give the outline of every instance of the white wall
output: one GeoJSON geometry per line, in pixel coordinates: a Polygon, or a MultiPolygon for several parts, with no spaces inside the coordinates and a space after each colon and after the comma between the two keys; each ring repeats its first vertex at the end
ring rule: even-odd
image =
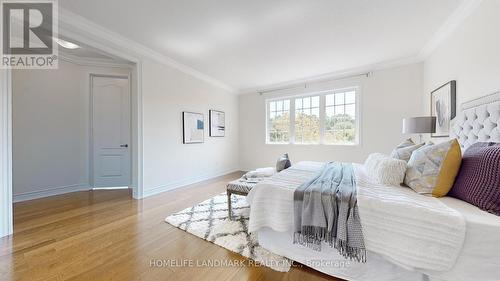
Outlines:
{"type": "Polygon", "coordinates": [[[142,63],[143,123],[143,141],[144,181],[143,185],[144,195],[147,196],[188,184],[231,172],[237,170],[239,157],[238,144],[238,96],[167,66],[145,58],[142,63]],[[201,144],[182,144],[182,111],[187,111],[203,113],[205,117],[205,142],[201,144]],[[209,109],[224,111],[226,120],[226,136],[222,138],[213,138],[208,136],[208,113],[209,109]]]}
{"type": "Polygon", "coordinates": [[[424,84],[423,105],[426,113],[430,113],[430,91],[451,80],[457,80],[457,111],[462,103],[500,90],[500,19],[499,15],[500,7],[500,0],[484,0],[480,6],[447,38],[440,45],[424,62],[424,84]]]}
{"type": "Polygon", "coordinates": [[[14,70],[12,76],[13,80],[13,186],[14,200],[16,201],[89,188],[89,162],[90,102],[89,77],[90,73],[101,74],[130,74],[130,69],[81,66],[76,64],[60,61],[58,70],[14,70]]]}
{"type": "Polygon", "coordinates": [[[422,101],[421,97],[422,87],[422,64],[414,64],[406,66],[377,71],[369,78],[354,79],[332,83],[331,88],[361,85],[361,144],[357,146],[311,145],[285,145],[265,144],[265,100],[270,95],[248,94],[240,96],[239,104],[240,112],[240,167],[244,170],[250,170],[258,167],[273,166],[279,155],[286,152],[290,155],[292,162],[304,160],[314,160],[321,161],[332,160],[356,162],[363,162],[369,153],[376,152],[390,153],[394,146],[404,138],[401,133],[402,118],[421,115],[422,101]]]}

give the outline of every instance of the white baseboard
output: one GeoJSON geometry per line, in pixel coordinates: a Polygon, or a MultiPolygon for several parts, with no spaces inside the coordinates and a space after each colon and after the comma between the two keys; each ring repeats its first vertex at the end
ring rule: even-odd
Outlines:
{"type": "Polygon", "coordinates": [[[245,173],[246,173],[250,171],[252,171],[256,169],[248,168],[242,168],[238,170],[245,173]]]}
{"type": "Polygon", "coordinates": [[[143,198],[151,196],[168,191],[169,191],[189,185],[212,179],[232,173],[240,171],[240,169],[231,169],[219,173],[211,174],[204,175],[176,181],[168,184],[144,190],[143,193],[143,198]]]}
{"type": "Polygon", "coordinates": [[[44,190],[22,193],[13,195],[13,203],[19,202],[42,198],[50,196],[58,195],[73,192],[90,190],[91,186],[88,184],[74,184],[76,185],[71,185],[58,187],[46,188],[44,190]]]}

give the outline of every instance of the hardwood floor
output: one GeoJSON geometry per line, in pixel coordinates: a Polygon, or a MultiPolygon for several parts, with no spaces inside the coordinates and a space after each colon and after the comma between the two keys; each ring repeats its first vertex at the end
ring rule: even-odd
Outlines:
{"type": "Polygon", "coordinates": [[[193,280],[339,280],[305,267],[295,267],[288,273],[277,272],[265,267],[182,267],[183,260],[192,260],[227,259],[245,261],[244,257],[182,231],[164,222],[165,217],[172,213],[193,205],[224,191],[227,182],[240,176],[240,172],[140,200],[132,199],[128,190],[119,190],[78,192],[14,204],[14,235],[0,239],[0,280],[193,280]],[[150,267],[151,259],[176,260],[179,266],[169,267],[150,267]]]}

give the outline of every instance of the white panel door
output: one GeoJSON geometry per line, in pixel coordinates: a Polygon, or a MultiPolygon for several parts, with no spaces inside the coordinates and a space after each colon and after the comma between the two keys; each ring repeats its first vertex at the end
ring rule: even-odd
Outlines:
{"type": "Polygon", "coordinates": [[[94,187],[121,187],[130,185],[130,173],[131,167],[130,158],[130,95],[129,82],[128,78],[110,77],[92,76],[92,119],[93,151],[93,175],[94,187]]]}

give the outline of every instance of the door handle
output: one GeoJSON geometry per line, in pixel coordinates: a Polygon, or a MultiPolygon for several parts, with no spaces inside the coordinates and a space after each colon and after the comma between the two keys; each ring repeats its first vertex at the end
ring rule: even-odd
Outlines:
{"type": "Polygon", "coordinates": [[[120,146],[120,147],[125,148],[129,147],[128,146],[128,144],[123,144],[121,145],[120,146]]]}

